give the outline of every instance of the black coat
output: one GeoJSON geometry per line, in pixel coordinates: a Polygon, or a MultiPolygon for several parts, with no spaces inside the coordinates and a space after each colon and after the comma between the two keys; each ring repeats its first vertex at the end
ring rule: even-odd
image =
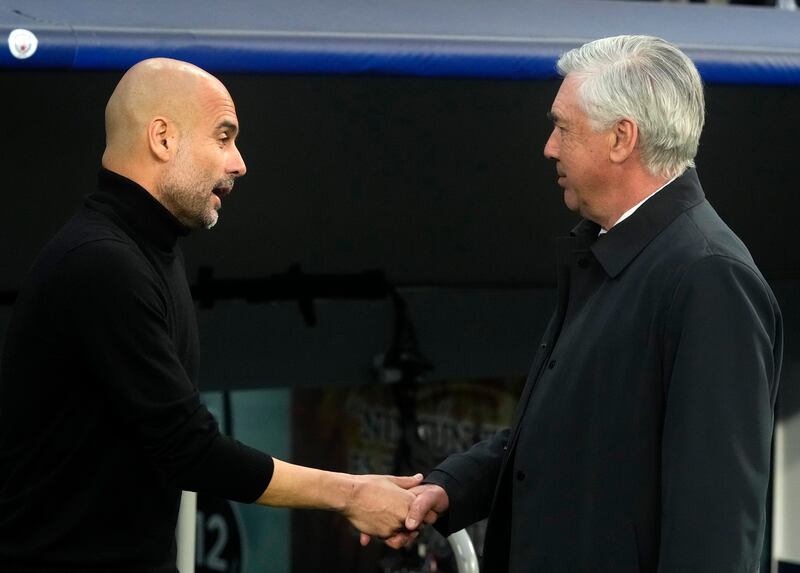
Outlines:
{"type": "Polygon", "coordinates": [[[782,353],[782,321],[776,300],[743,244],[706,201],[694,170],[688,170],[600,239],[597,225],[585,220],[558,244],[558,306],[539,347],[512,426],[496,436],[444,461],[425,481],[445,487],[452,505],[437,527],[447,534],[489,515],[483,572],[592,572],[728,573],[757,571],[763,542],[774,410],[782,353]]]}

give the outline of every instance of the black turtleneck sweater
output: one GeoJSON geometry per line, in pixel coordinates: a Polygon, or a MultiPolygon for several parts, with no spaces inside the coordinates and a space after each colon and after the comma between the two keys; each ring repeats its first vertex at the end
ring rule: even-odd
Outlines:
{"type": "Polygon", "coordinates": [[[245,502],[255,501],[269,483],[273,469],[272,458],[220,434],[217,424],[200,401],[197,387],[198,335],[194,310],[177,241],[186,231],[161,204],[134,182],[103,169],[98,188],[42,252],[21,288],[7,336],[0,378],[0,571],[98,571],[175,572],[175,528],[181,488],[245,502]]]}

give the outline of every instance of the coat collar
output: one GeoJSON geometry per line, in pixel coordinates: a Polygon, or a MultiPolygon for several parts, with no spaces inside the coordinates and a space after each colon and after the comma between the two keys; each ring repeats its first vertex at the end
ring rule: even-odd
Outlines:
{"type": "MultiPolygon", "coordinates": [[[[681,214],[704,201],[705,196],[695,170],[689,169],[648,200],[632,215],[593,242],[590,249],[609,277],[613,278],[619,275],[648,244],[681,214]]],[[[592,234],[596,237],[599,230],[599,225],[584,219],[571,232],[572,237],[589,238],[592,234]]]]}

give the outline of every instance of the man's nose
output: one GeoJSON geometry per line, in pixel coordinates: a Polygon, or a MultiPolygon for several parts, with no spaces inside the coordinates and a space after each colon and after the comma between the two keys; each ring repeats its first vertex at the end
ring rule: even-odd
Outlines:
{"type": "Polygon", "coordinates": [[[556,141],[555,128],[551,133],[545,145],[544,150],[544,156],[548,159],[557,159],[558,155],[558,151],[556,141]]]}
{"type": "Polygon", "coordinates": [[[238,148],[234,147],[234,154],[231,161],[231,165],[229,167],[228,172],[238,177],[244,176],[247,170],[245,163],[241,154],[238,148]]]}

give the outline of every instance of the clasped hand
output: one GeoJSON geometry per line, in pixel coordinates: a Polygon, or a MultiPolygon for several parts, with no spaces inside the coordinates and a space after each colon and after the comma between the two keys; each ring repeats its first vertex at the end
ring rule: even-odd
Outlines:
{"type": "Polygon", "coordinates": [[[433,524],[440,514],[449,507],[449,499],[444,489],[437,485],[429,484],[421,484],[422,474],[411,476],[385,476],[373,475],[353,476],[355,481],[350,501],[343,513],[361,533],[361,545],[367,545],[373,536],[383,539],[390,547],[399,548],[409,544],[418,536],[421,524],[433,524]]]}

